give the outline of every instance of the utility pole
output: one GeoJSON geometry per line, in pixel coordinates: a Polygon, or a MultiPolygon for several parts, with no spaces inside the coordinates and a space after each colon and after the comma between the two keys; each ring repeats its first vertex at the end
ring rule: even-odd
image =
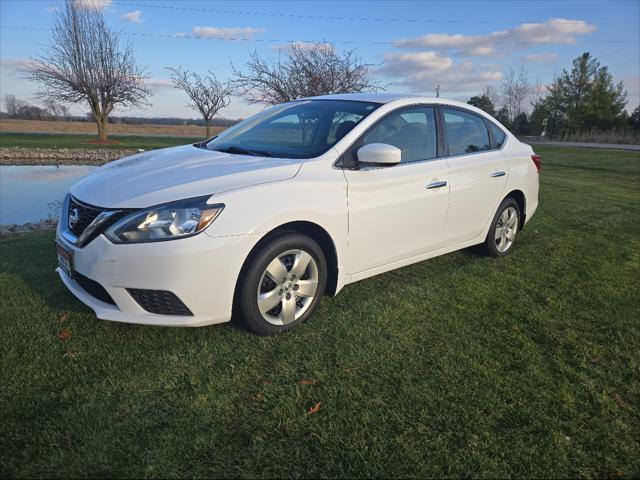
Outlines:
{"type": "Polygon", "coordinates": [[[439,97],[440,85],[439,83],[436,87],[436,97],[439,97]]]}

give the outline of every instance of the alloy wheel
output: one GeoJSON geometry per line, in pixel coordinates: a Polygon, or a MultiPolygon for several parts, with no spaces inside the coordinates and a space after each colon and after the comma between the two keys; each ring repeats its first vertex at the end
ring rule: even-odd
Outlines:
{"type": "Polygon", "coordinates": [[[258,285],[257,298],[258,309],[266,321],[274,325],[287,325],[301,318],[311,305],[317,293],[318,287],[318,266],[312,256],[306,251],[299,249],[292,249],[280,254],[269,263],[262,275],[258,285]]]}
{"type": "Polygon", "coordinates": [[[518,224],[518,215],[516,209],[512,206],[510,206],[504,210],[498,219],[495,230],[495,236],[496,248],[499,253],[505,253],[511,248],[516,236],[518,224]]]}

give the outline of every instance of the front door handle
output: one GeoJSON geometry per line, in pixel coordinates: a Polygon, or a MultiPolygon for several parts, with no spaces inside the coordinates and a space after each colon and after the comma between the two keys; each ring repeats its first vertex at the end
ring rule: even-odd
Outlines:
{"type": "Polygon", "coordinates": [[[492,178],[501,177],[506,175],[507,174],[503,171],[497,171],[490,174],[491,179],[492,178]]]}
{"type": "Polygon", "coordinates": [[[430,189],[435,189],[439,188],[444,187],[448,184],[447,183],[446,181],[433,181],[425,186],[425,188],[430,189]]]}

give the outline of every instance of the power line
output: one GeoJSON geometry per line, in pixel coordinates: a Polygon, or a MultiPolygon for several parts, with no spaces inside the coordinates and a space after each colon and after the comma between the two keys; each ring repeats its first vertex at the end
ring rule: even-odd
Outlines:
{"type": "MultiPolygon", "coordinates": [[[[618,48],[614,50],[609,51],[603,54],[597,55],[598,58],[608,57],[616,53],[623,51],[627,51],[629,47],[621,47],[623,48],[618,48]]],[[[610,68],[621,65],[631,63],[639,60],[636,58],[634,59],[629,59],[624,61],[620,63],[617,63],[613,65],[607,65],[607,68],[610,68]]],[[[557,76],[559,70],[555,69],[553,72],[549,71],[536,75],[536,77],[545,77],[551,75],[557,76]]],[[[560,69],[563,70],[565,69],[560,69]]]]}
{"type": "Polygon", "coordinates": [[[634,59],[629,59],[609,66],[607,66],[608,69],[622,65],[625,65],[631,63],[638,62],[638,59],[636,58],[632,58],[634,59]]]}
{"type": "MultiPolygon", "coordinates": [[[[135,37],[145,37],[171,39],[186,39],[205,40],[228,41],[253,42],[258,43],[278,43],[282,44],[299,43],[318,43],[357,44],[386,45],[394,45],[403,46],[398,41],[373,41],[351,40],[342,40],[330,42],[325,39],[321,40],[313,39],[302,40],[296,39],[272,38],[268,39],[262,38],[240,37],[214,36],[179,33],[173,34],[169,33],[151,32],[129,32],[123,31],[122,34],[135,37]]],[[[565,45],[612,44],[634,44],[637,42],[632,40],[595,40],[593,41],[577,41],[565,45]]],[[[494,45],[550,45],[534,41],[499,41],[483,40],[483,43],[494,45]]],[[[42,27],[8,26],[0,26],[0,29],[10,29],[40,31],[49,31],[49,29],[42,27]]],[[[425,48],[431,48],[449,50],[459,50],[455,47],[442,47],[425,45],[425,48]]]]}
{"type": "MultiPolygon", "coordinates": [[[[338,21],[388,22],[397,23],[452,23],[456,24],[465,23],[490,24],[535,23],[544,23],[544,20],[531,21],[511,20],[471,20],[449,19],[419,19],[413,18],[379,17],[345,16],[300,14],[289,13],[263,12],[222,9],[195,7],[186,7],[173,4],[169,5],[140,3],[125,1],[118,1],[117,4],[127,5],[131,7],[165,9],[180,11],[207,13],[250,16],[255,17],[273,17],[295,19],[304,19],[338,21]]],[[[564,24],[585,23],[583,20],[554,20],[554,23],[564,24]]],[[[637,25],[637,22],[615,22],[597,22],[603,24],[637,25]]]]}

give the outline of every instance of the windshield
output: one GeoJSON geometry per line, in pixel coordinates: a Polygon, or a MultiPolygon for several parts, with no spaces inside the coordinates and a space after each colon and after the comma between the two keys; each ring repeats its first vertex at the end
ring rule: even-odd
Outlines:
{"type": "Polygon", "coordinates": [[[246,154],[260,156],[292,158],[312,158],[323,154],[341,139],[363,119],[381,105],[369,102],[336,100],[310,100],[293,102],[272,107],[226,130],[206,144],[206,148],[236,154],[246,154]]]}

